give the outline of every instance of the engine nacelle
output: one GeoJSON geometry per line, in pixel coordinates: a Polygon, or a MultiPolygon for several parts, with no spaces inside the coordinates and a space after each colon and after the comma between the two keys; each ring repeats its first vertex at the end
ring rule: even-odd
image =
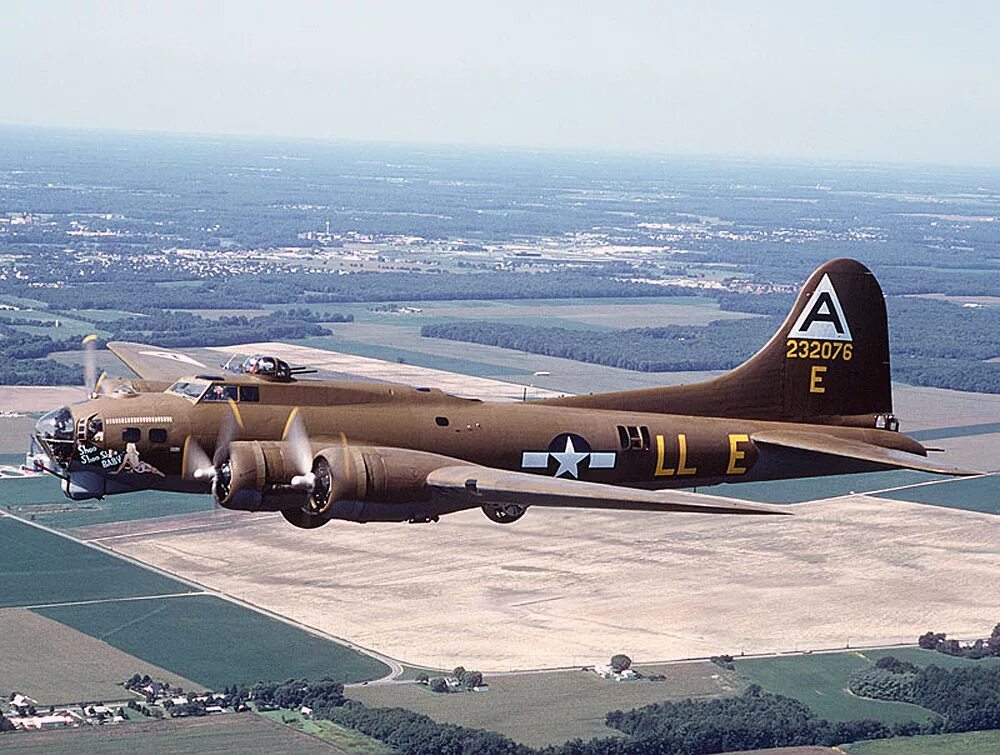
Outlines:
{"type": "Polygon", "coordinates": [[[291,486],[290,482],[296,471],[293,452],[289,444],[277,441],[236,441],[217,451],[214,461],[215,473],[212,489],[213,496],[218,504],[225,508],[248,511],[274,511],[305,506],[309,492],[291,486]]]}
{"type": "MultiPolygon", "coordinates": [[[[426,486],[426,478],[433,470],[457,463],[453,459],[425,452],[403,449],[344,445],[323,448],[314,458],[312,469],[314,484],[309,498],[308,509],[318,515],[330,514],[337,503],[351,502],[383,504],[404,503],[418,504],[429,500],[431,495],[426,486]]],[[[358,507],[357,514],[353,515],[346,511],[341,512],[342,518],[369,520],[365,510],[374,511],[373,507],[358,507]]],[[[410,519],[420,515],[415,511],[408,514],[400,507],[398,519],[410,519]]],[[[391,516],[392,509],[380,509],[391,516]]]]}

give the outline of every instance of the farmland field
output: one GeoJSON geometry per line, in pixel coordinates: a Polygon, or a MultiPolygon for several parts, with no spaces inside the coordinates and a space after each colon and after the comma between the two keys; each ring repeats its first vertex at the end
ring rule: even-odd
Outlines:
{"type": "Polygon", "coordinates": [[[1000,475],[988,476],[953,480],[942,484],[921,486],[878,494],[878,497],[957,508],[987,513],[1000,514],[1000,475]]]}
{"type": "Polygon", "coordinates": [[[82,752],[99,752],[103,755],[132,755],[137,752],[154,752],[158,755],[187,755],[191,753],[239,753],[247,755],[306,755],[339,753],[343,751],[290,728],[250,713],[196,718],[142,722],[116,726],[90,727],[54,731],[0,734],[3,752],[8,755],[29,755],[36,752],[51,755],[77,755],[82,752]]]}
{"type": "Polygon", "coordinates": [[[37,613],[78,630],[146,661],[170,670],[213,690],[234,683],[251,683],[258,680],[281,680],[293,677],[328,678],[343,682],[361,681],[381,677],[389,672],[384,664],[349,648],[217,597],[200,595],[190,597],[60,606],[37,609],[37,613]]]}
{"type": "MultiPolygon", "coordinates": [[[[863,653],[839,653],[791,656],[787,657],[736,660],[737,670],[750,681],[760,685],[764,690],[794,698],[806,704],[820,716],[832,721],[845,721],[855,719],[874,719],[889,724],[906,721],[928,721],[936,717],[932,712],[919,706],[905,703],[872,700],[856,697],[847,690],[849,677],[856,671],[872,663],[863,653]]],[[[892,650],[883,654],[912,659],[912,655],[892,650]]]]}
{"type": "MultiPolygon", "coordinates": [[[[0,593],[0,607],[26,606],[53,603],[190,592],[192,587],[108,554],[8,517],[0,517],[0,574],[3,580],[3,589],[0,593]]],[[[16,481],[6,481],[2,485],[16,484],[16,481]]]]}
{"type": "Polygon", "coordinates": [[[331,721],[316,719],[305,719],[298,710],[281,710],[264,712],[259,715],[290,727],[295,730],[319,739],[343,750],[351,755],[394,755],[394,750],[380,741],[354,730],[340,726],[331,721]]]}
{"type": "Polygon", "coordinates": [[[189,680],[127,654],[107,644],[64,625],[23,609],[1,609],[0,614],[0,651],[3,691],[17,690],[36,700],[43,706],[92,701],[129,699],[133,696],[122,688],[121,682],[136,673],[148,674],[154,678],[191,690],[194,686],[189,680]]]}
{"type": "Polygon", "coordinates": [[[964,733],[902,737],[880,740],[858,742],[841,746],[839,749],[851,755],[982,755],[986,753],[1000,751],[1000,730],[990,730],[964,733]]]}
{"type": "Polygon", "coordinates": [[[349,689],[347,695],[373,707],[404,707],[427,715],[441,722],[497,731],[525,744],[536,746],[561,743],[569,739],[616,736],[618,732],[603,725],[605,716],[611,710],[632,708],[657,702],[695,697],[710,697],[735,693],[742,686],[736,675],[706,662],[637,668],[648,673],[662,673],[667,681],[620,683],[599,678],[593,673],[580,671],[487,676],[490,691],[483,693],[434,694],[422,685],[373,685],[349,689]]]}
{"type": "Polygon", "coordinates": [[[129,521],[213,510],[213,504],[210,496],[154,491],[147,491],[110,496],[104,499],[74,502],[64,497],[56,480],[51,478],[6,480],[0,488],[0,504],[4,510],[60,530],[66,530],[111,522],[129,521]]]}

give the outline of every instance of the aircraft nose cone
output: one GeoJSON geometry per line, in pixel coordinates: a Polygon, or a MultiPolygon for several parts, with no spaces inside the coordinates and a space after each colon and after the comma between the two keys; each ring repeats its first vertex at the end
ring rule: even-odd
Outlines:
{"type": "Polygon", "coordinates": [[[74,440],[74,422],[72,413],[68,406],[64,406],[44,414],[36,423],[35,431],[39,438],[47,440],[70,441],[74,440]]]}

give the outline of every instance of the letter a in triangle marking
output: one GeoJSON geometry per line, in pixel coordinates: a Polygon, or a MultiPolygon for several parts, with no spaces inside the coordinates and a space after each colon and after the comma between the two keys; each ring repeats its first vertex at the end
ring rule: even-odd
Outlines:
{"type": "Polygon", "coordinates": [[[787,338],[845,341],[853,341],[852,335],[839,299],[828,274],[824,274],[819,284],[789,333],[787,338]]]}

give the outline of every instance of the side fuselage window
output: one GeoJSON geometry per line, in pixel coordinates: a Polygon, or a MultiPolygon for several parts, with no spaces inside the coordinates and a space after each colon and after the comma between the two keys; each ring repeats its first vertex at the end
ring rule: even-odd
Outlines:
{"type": "Polygon", "coordinates": [[[239,400],[242,402],[259,402],[259,386],[239,386],[239,400]]]}
{"type": "Polygon", "coordinates": [[[238,398],[238,393],[237,386],[233,385],[215,384],[208,389],[203,398],[204,401],[236,401],[238,398]]]}

